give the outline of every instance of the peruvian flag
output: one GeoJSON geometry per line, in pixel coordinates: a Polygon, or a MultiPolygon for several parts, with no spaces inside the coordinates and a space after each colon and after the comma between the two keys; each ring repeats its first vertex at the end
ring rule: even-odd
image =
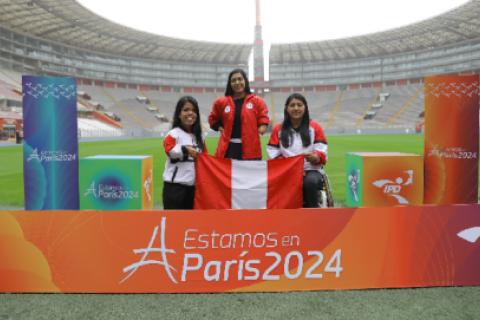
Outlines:
{"type": "Polygon", "coordinates": [[[260,209],[301,208],[303,199],[302,189],[304,169],[304,157],[300,156],[263,161],[235,160],[218,158],[203,154],[199,154],[196,163],[196,174],[195,209],[260,209]]]}

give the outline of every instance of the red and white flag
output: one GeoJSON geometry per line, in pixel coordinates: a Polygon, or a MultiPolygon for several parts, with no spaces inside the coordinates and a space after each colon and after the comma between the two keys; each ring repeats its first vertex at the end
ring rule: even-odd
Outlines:
{"type": "Polygon", "coordinates": [[[196,174],[195,209],[263,209],[298,208],[302,207],[303,195],[302,191],[304,158],[300,156],[264,161],[244,161],[218,158],[200,153],[196,161],[196,174]]]}

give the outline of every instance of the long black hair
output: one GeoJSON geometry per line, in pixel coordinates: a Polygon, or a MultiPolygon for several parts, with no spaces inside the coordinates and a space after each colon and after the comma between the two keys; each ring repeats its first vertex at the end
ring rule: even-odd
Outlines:
{"type": "Polygon", "coordinates": [[[248,78],[244,70],[240,69],[233,69],[229,74],[225,92],[225,96],[233,96],[234,94],[233,90],[231,86],[231,80],[232,76],[236,73],[240,73],[243,77],[245,82],[245,93],[247,94],[251,94],[251,91],[248,78]]]}
{"type": "Polygon", "coordinates": [[[188,131],[182,125],[180,118],[180,114],[182,110],[186,103],[191,103],[197,116],[196,120],[192,128],[192,132],[196,138],[198,147],[202,151],[204,148],[201,125],[199,108],[197,100],[191,96],[183,96],[177,102],[173,118],[172,128],[181,127],[184,131],[188,131]]]}
{"type": "Polygon", "coordinates": [[[293,129],[290,117],[287,111],[287,108],[290,102],[294,99],[300,100],[305,106],[305,111],[301,123],[299,130],[300,135],[302,140],[302,145],[305,147],[310,146],[311,142],[309,130],[309,125],[310,121],[308,105],[306,100],[304,96],[298,93],[292,93],[287,99],[285,103],[284,114],[284,122],[283,120],[280,136],[281,144],[287,149],[292,143],[292,134],[293,129]]]}

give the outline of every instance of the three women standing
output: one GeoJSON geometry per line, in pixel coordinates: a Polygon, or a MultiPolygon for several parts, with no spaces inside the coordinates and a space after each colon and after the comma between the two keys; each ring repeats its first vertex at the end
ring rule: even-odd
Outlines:
{"type": "MultiPolygon", "coordinates": [[[[267,108],[263,99],[251,93],[247,77],[243,70],[235,69],[229,75],[225,95],[215,100],[208,120],[212,129],[220,131],[221,135],[216,152],[217,157],[241,160],[252,160],[261,159],[262,155],[259,134],[265,133],[269,121],[267,108]]],[[[295,93],[286,98],[283,123],[276,125],[273,130],[267,148],[268,158],[288,157],[303,155],[305,159],[304,163],[303,196],[304,207],[319,207],[318,192],[324,185],[322,170],[327,161],[328,145],[322,128],[318,123],[310,119],[307,101],[303,95],[295,93]]],[[[194,162],[199,152],[205,152],[205,145],[202,135],[198,103],[193,97],[185,96],[178,101],[175,111],[172,129],[164,139],[164,148],[168,156],[163,177],[164,182],[163,199],[165,209],[193,209],[195,186],[195,166],[194,162]]]]}

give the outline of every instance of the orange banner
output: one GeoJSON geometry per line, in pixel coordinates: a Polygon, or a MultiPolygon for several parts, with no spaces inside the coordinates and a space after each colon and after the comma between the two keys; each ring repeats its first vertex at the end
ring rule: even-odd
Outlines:
{"type": "Polygon", "coordinates": [[[0,211],[0,292],[205,292],[274,291],[473,285],[480,285],[480,205],[469,205],[342,209],[167,211],[0,211]]]}
{"type": "Polygon", "coordinates": [[[479,75],[469,75],[467,76],[438,76],[426,77],[424,82],[425,90],[425,180],[424,203],[436,204],[477,203],[478,199],[479,108],[479,75]]]}

